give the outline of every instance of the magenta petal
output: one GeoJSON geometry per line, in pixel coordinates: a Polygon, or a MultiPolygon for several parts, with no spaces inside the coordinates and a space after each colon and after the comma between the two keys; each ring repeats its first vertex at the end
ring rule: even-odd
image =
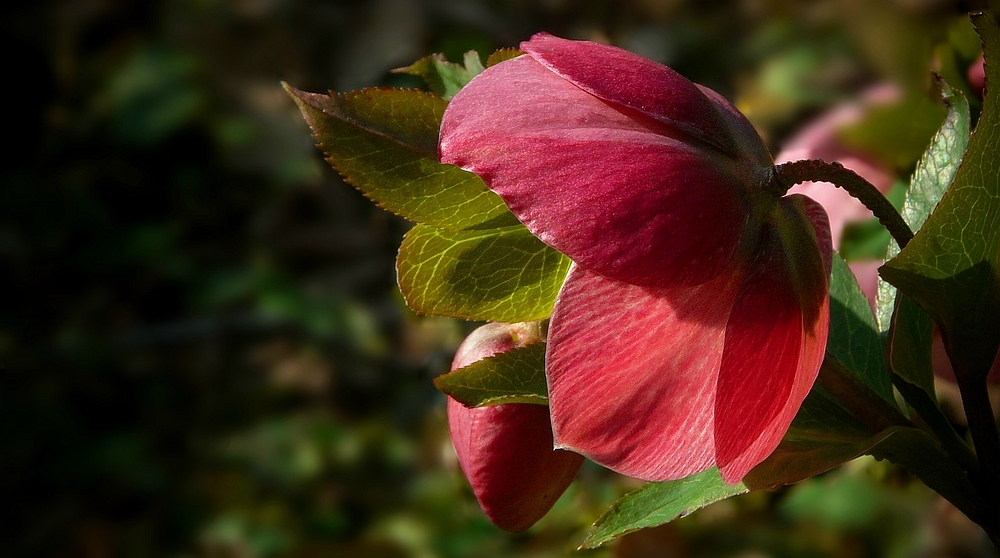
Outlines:
{"type": "Polygon", "coordinates": [[[468,408],[449,397],[448,412],[450,431],[459,462],[483,510],[493,523],[504,530],[515,532],[526,530],[545,515],[570,484],[583,464],[584,458],[575,453],[554,449],[548,411],[543,405],[511,404],[488,407],[468,408]]]}
{"type": "Polygon", "coordinates": [[[824,357],[829,324],[828,312],[829,229],[820,205],[804,196],[782,198],[779,220],[783,222],[767,226],[753,272],[743,284],[729,319],[715,403],[715,439],[717,464],[725,481],[737,483],[748,471],[767,457],[779,443],[814,382],[824,357]],[[814,231],[810,221],[818,225],[814,231]]]}
{"type": "Polygon", "coordinates": [[[477,173],[503,198],[514,213],[534,234],[581,265],[609,277],[640,285],[660,287],[701,284],[717,276],[732,260],[747,221],[746,183],[754,171],[706,146],[678,141],[664,124],[599,99],[544,67],[527,55],[487,69],[459,92],[449,105],[442,124],[440,147],[441,160],[477,173]]]}
{"type": "Polygon", "coordinates": [[[574,266],[559,296],[550,325],[546,361],[551,414],[557,447],[572,449],[617,472],[647,480],[677,479],[705,469],[714,464],[713,421],[715,392],[727,321],[739,280],[730,272],[713,281],[696,287],[665,289],[643,288],[608,279],[579,266],[574,266]]]}
{"type": "Polygon", "coordinates": [[[752,146],[752,158],[762,166],[768,166],[771,160],[759,137],[745,117],[735,110],[731,112],[713,103],[719,96],[713,92],[707,97],[708,89],[694,84],[670,68],[617,47],[588,41],[573,41],[540,32],[519,47],[557,74],[589,93],[603,100],[632,109],[683,131],[695,139],[714,146],[735,158],[746,157],[747,147],[752,146]],[[751,131],[750,139],[742,136],[747,130],[751,131]]]}

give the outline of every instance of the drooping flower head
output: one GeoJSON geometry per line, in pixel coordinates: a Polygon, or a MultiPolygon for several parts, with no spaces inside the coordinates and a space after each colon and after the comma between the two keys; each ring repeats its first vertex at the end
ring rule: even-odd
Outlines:
{"type": "MultiPolygon", "coordinates": [[[[449,397],[447,407],[450,433],[460,465],[470,483],[482,509],[494,524],[503,529],[514,532],[526,530],[546,514],[575,477],[585,459],[578,454],[553,448],[553,437],[547,408],[541,405],[516,403],[470,408],[449,397]]],[[[453,361],[452,371],[483,359],[533,343],[541,342],[534,324],[515,324],[489,323],[475,330],[460,346],[453,361]]]]}
{"type": "Polygon", "coordinates": [[[479,174],[534,234],[575,261],[558,297],[549,330],[545,364],[555,445],[578,452],[615,471],[647,480],[675,479],[717,465],[726,481],[737,482],[776,447],[814,381],[823,358],[828,330],[829,229],[823,209],[804,195],[782,196],[771,186],[773,161],[751,124],[719,94],[691,82],[666,67],[617,48],[539,34],[520,46],[525,54],[485,70],[455,96],[444,115],[439,148],[442,160],[479,174]]]}

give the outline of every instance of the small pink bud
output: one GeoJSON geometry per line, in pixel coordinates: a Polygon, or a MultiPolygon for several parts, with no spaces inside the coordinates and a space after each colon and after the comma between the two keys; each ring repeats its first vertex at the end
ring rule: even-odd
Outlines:
{"type": "MultiPolygon", "coordinates": [[[[470,483],[482,509],[494,524],[507,531],[518,532],[526,530],[547,513],[573,480],[585,459],[576,453],[554,449],[549,413],[547,406],[528,404],[509,404],[470,408],[449,397],[447,406],[450,431],[460,465],[470,483]]],[[[464,367],[480,360],[543,340],[537,324],[513,324],[491,323],[476,329],[462,344],[457,351],[452,370],[464,367]]]]}

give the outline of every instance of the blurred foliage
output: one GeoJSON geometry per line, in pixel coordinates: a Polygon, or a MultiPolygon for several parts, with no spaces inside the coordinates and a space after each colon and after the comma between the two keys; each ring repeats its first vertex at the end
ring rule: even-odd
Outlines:
{"type": "MultiPolygon", "coordinates": [[[[392,261],[407,226],[343,184],[323,162],[281,80],[308,91],[345,90],[374,85],[417,86],[416,77],[390,73],[434,51],[458,62],[470,48],[485,54],[544,30],[564,36],[610,41],[670,65],[736,100],[774,148],[805,119],[877,82],[893,80],[916,98],[929,94],[931,55],[950,79],[960,79],[977,53],[961,14],[976,4],[931,0],[745,0],[707,3],[681,0],[340,0],[180,0],[168,1],[66,0],[7,3],[1,20],[12,129],[0,186],[0,487],[7,515],[0,556],[145,557],[407,556],[412,557],[564,556],[575,551],[591,520],[634,483],[590,464],[548,517],[525,535],[508,536],[487,523],[454,463],[440,395],[432,386],[471,324],[415,316],[404,307],[396,290],[392,261]]],[[[633,535],[585,556],[886,556],[982,554],[982,538],[904,472],[862,462],[784,491],[755,493],[713,506],[673,524],[633,535]]],[[[898,169],[913,164],[893,157],[898,169]]]]}

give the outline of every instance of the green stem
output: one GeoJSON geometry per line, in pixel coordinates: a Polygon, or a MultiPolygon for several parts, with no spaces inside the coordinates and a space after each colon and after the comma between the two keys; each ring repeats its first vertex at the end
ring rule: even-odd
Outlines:
{"type": "Polygon", "coordinates": [[[854,172],[835,162],[831,163],[819,160],[801,160],[774,166],[775,181],[781,195],[797,183],[809,181],[818,182],[828,182],[845,190],[872,211],[881,224],[888,230],[901,248],[905,247],[914,234],[899,213],[875,186],[854,172]]]}
{"type": "Polygon", "coordinates": [[[995,503],[1000,502],[1000,437],[989,397],[984,374],[960,374],[957,369],[955,374],[980,467],[980,473],[972,479],[983,493],[982,500],[988,504],[985,508],[983,520],[980,524],[994,537],[1000,535],[1000,511],[995,503]]]}

